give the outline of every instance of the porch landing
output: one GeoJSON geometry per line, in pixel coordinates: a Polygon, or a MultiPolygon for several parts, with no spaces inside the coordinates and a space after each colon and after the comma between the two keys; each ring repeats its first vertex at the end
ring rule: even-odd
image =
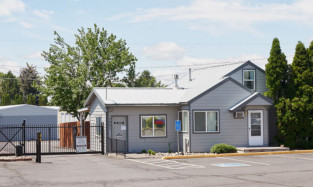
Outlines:
{"type": "Polygon", "coordinates": [[[239,154],[240,153],[256,152],[267,152],[282,151],[289,151],[289,148],[287,147],[236,147],[239,154]]]}

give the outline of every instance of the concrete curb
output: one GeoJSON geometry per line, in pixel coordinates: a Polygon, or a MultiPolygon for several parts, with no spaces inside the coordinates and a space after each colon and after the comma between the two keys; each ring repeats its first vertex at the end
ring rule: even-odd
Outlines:
{"type": "Polygon", "coordinates": [[[2,156],[4,157],[0,157],[0,162],[7,162],[22,161],[32,161],[32,157],[26,156],[19,157],[11,156],[2,156]]]}
{"type": "Polygon", "coordinates": [[[313,150],[297,150],[293,151],[285,151],[267,152],[259,152],[241,153],[235,153],[219,154],[201,155],[190,155],[172,156],[166,156],[161,159],[180,159],[197,158],[201,158],[218,157],[222,157],[239,156],[245,156],[262,155],[266,155],[283,154],[289,154],[306,153],[313,153],[313,150]]]}

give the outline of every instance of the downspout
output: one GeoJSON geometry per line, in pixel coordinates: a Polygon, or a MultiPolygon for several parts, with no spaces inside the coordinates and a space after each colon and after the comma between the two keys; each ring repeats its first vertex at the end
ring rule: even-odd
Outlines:
{"type": "Polygon", "coordinates": [[[189,114],[189,152],[192,153],[191,148],[191,138],[192,132],[191,134],[192,130],[192,120],[193,122],[192,118],[193,116],[192,111],[190,106],[190,102],[188,102],[189,114]]]}
{"type": "MultiPolygon", "coordinates": [[[[105,154],[108,155],[109,149],[109,147],[107,143],[108,143],[109,135],[109,127],[108,129],[109,121],[109,108],[107,108],[106,117],[106,122],[105,129],[106,133],[105,133],[106,135],[105,140],[105,144],[102,145],[105,145],[105,154]]],[[[111,146],[111,141],[110,144],[111,146]]]]}

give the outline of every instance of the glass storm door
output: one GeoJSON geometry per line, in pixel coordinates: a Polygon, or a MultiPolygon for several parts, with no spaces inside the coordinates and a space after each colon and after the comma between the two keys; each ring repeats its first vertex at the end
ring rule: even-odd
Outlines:
{"type": "Polygon", "coordinates": [[[249,139],[249,146],[263,146],[263,110],[248,110],[248,121],[249,139]]]}

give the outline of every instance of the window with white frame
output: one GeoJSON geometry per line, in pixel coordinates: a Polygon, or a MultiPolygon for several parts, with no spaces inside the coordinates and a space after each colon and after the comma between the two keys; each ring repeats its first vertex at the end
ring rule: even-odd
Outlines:
{"type": "Polygon", "coordinates": [[[101,117],[96,117],[96,135],[99,135],[100,137],[101,131],[101,117]]]}
{"type": "Polygon", "coordinates": [[[195,111],[194,114],[194,126],[195,132],[219,132],[219,111],[195,111]]]}
{"type": "Polygon", "coordinates": [[[165,137],[166,135],[166,116],[164,115],[142,115],[141,118],[141,136],[144,137],[165,137]]]}
{"type": "Polygon", "coordinates": [[[243,84],[250,89],[253,89],[254,91],[255,87],[255,70],[243,70],[243,84]]]}
{"type": "Polygon", "coordinates": [[[187,111],[182,110],[184,111],[179,111],[179,120],[181,121],[182,129],[183,132],[188,132],[189,126],[189,112],[187,111]]]}

